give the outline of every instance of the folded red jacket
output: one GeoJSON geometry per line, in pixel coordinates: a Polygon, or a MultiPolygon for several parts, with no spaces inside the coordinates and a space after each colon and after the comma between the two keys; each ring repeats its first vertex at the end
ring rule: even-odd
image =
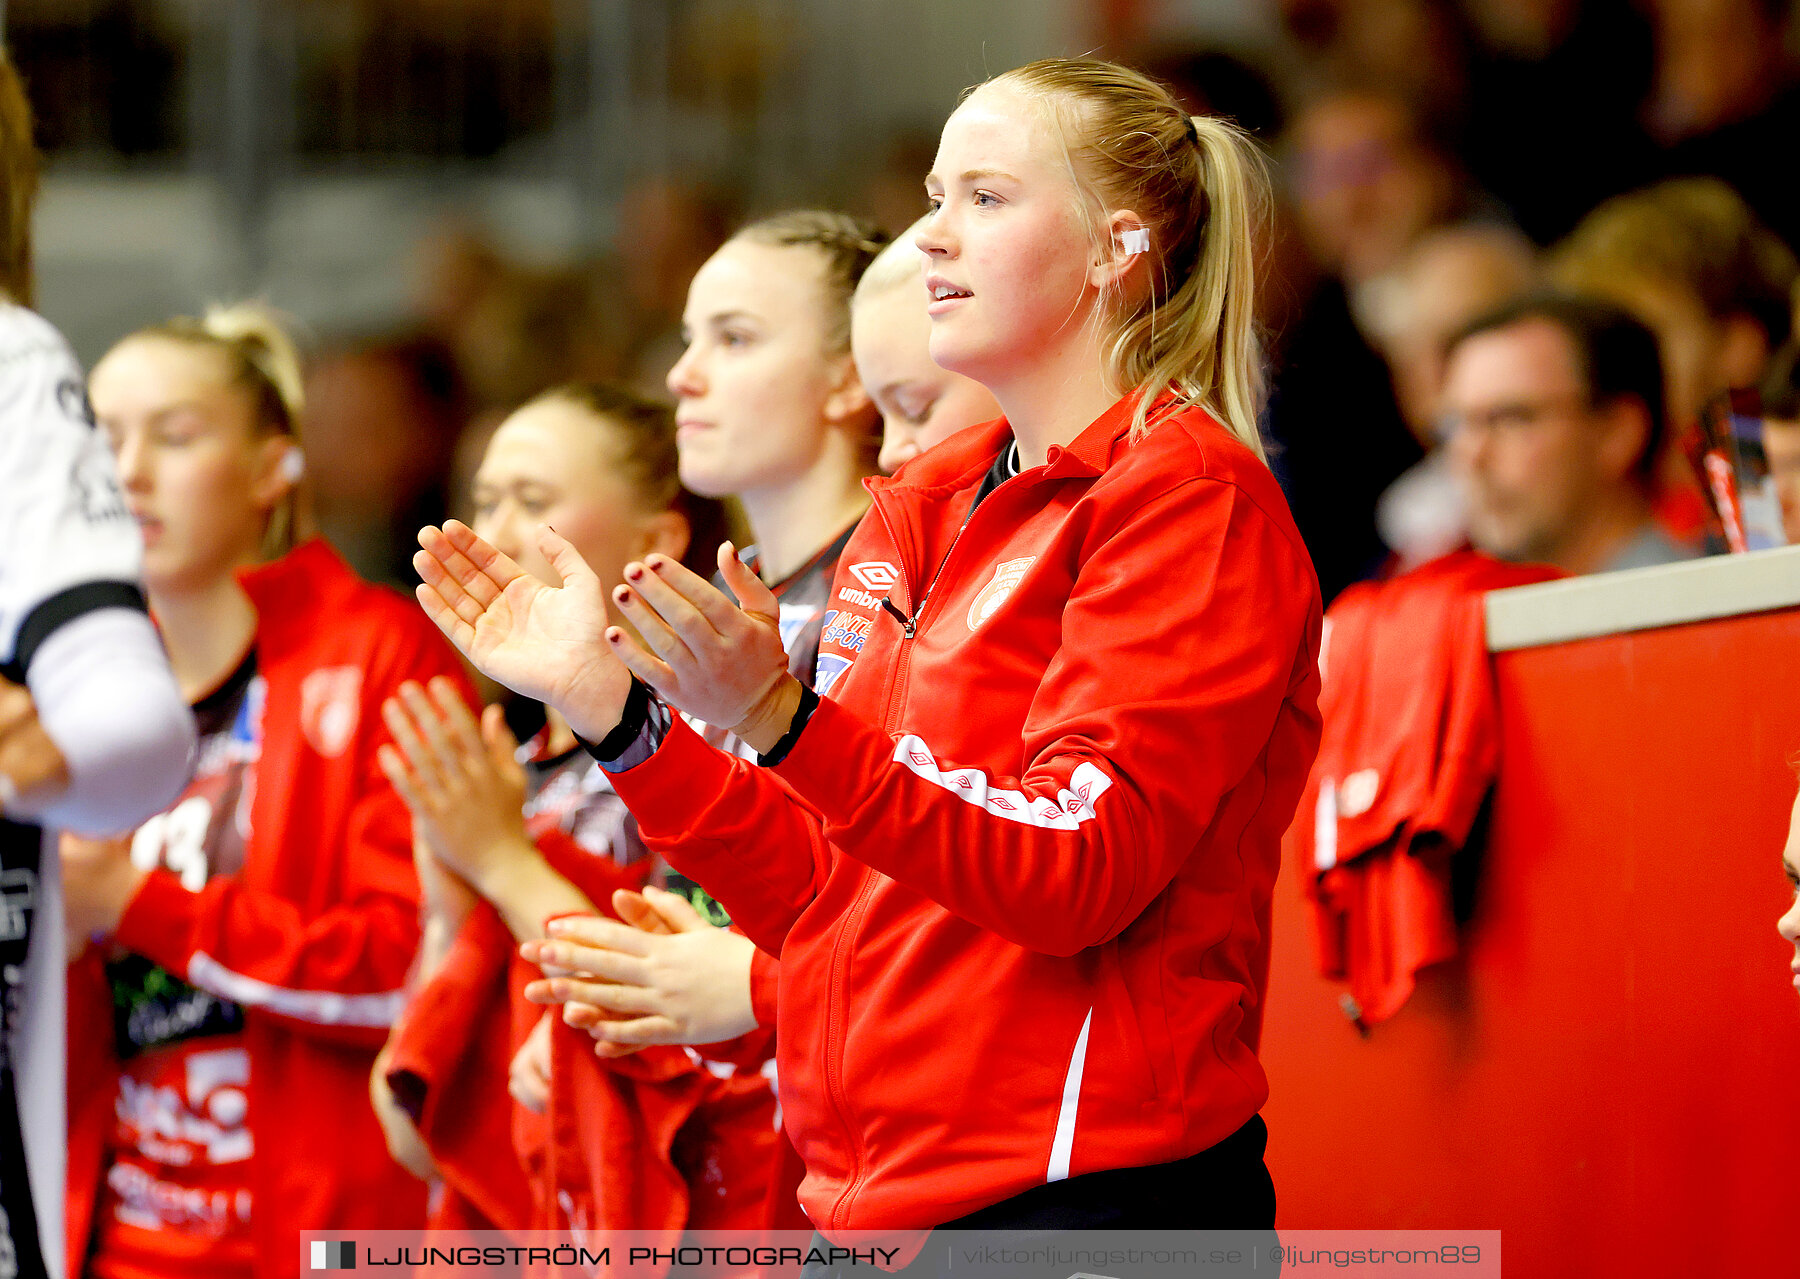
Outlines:
{"type": "Polygon", "coordinates": [[[1508,564],[1464,549],[1388,581],[1357,584],[1340,595],[1327,613],[1320,657],[1322,734],[1320,749],[1286,844],[1312,903],[1320,971],[1348,983],[1345,1012],[1364,1029],[1392,1017],[1410,996],[1419,970],[1455,955],[1458,940],[1450,892],[1450,858],[1467,840],[1494,778],[1500,748],[1491,669],[1485,639],[1483,596],[1490,590],[1544,581],[1561,575],[1552,567],[1508,564]]]}
{"type": "Polygon", "coordinates": [[[432,978],[411,998],[390,1039],[386,1077],[397,1101],[408,1113],[437,1166],[441,1184],[431,1201],[427,1225],[433,1229],[495,1229],[518,1233],[533,1226],[533,1198],[513,1146],[513,1103],[505,1088],[511,1061],[536,1018],[520,1016],[513,996],[526,974],[514,972],[514,939],[496,911],[484,901],[473,910],[432,978]]]}

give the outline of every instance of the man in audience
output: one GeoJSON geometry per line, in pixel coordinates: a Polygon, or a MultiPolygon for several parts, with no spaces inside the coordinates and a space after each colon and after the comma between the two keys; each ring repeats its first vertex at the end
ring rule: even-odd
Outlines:
{"type": "Polygon", "coordinates": [[[1497,224],[1468,222],[1429,231],[1402,259],[1376,297],[1369,316],[1372,341],[1386,361],[1405,421],[1427,452],[1425,458],[1397,478],[1380,496],[1375,519],[1383,542],[1394,552],[1396,568],[1403,572],[1456,549],[1468,541],[1464,495],[1437,434],[1441,413],[1446,341],[1476,317],[1532,289],[1536,268],[1535,249],[1519,232],[1497,224]]]}
{"type": "Polygon", "coordinates": [[[1578,574],[1648,566],[1692,557],[1657,524],[1652,514],[1656,461],[1665,429],[1663,375],[1655,337],[1643,325],[1608,303],[1572,296],[1538,294],[1504,305],[1469,324],[1450,342],[1444,396],[1451,460],[1468,496],[1470,537],[1478,548],[1507,561],[1545,563],[1578,574]]]}

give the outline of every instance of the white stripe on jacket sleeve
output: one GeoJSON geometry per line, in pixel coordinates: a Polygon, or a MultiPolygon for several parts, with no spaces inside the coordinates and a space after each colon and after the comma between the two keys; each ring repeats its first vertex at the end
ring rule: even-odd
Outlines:
{"type": "Polygon", "coordinates": [[[927,743],[913,734],[898,739],[894,760],[921,778],[998,817],[1035,827],[1071,831],[1095,817],[1093,805],[1113,784],[1112,779],[1090,761],[1084,761],[1072,771],[1069,788],[1061,789],[1055,802],[1045,797],[1030,799],[1023,792],[992,787],[986,774],[975,767],[941,771],[927,743]]]}
{"type": "Polygon", "coordinates": [[[187,980],[195,986],[247,1007],[254,1007],[315,1024],[388,1028],[397,1018],[405,1005],[405,990],[353,995],[330,991],[302,990],[276,986],[229,969],[204,952],[196,952],[188,962],[187,980]]]}

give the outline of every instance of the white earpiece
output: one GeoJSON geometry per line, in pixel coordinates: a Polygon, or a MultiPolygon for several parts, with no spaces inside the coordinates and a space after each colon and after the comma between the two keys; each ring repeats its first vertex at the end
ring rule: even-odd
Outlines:
{"type": "Polygon", "coordinates": [[[1149,231],[1145,228],[1135,228],[1126,230],[1121,233],[1121,245],[1125,253],[1129,256],[1133,256],[1149,252],[1149,231]]]}
{"type": "Polygon", "coordinates": [[[297,445],[286,450],[282,456],[279,466],[282,477],[294,484],[298,484],[305,475],[305,460],[303,450],[297,445]]]}

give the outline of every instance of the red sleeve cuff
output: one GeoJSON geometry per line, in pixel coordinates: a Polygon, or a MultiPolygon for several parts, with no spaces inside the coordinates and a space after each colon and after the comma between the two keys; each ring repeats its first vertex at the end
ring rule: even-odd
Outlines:
{"type": "Polygon", "coordinates": [[[777,1000],[780,970],[779,960],[759,948],[754,951],[750,973],[750,989],[752,1009],[759,1028],[773,1028],[776,1024],[777,1000]]]}
{"type": "Polygon", "coordinates": [[[122,914],[114,933],[116,944],[151,960],[184,979],[191,954],[191,922],[199,898],[182,886],[178,877],[168,870],[159,868],[148,872],[122,914]]]}

